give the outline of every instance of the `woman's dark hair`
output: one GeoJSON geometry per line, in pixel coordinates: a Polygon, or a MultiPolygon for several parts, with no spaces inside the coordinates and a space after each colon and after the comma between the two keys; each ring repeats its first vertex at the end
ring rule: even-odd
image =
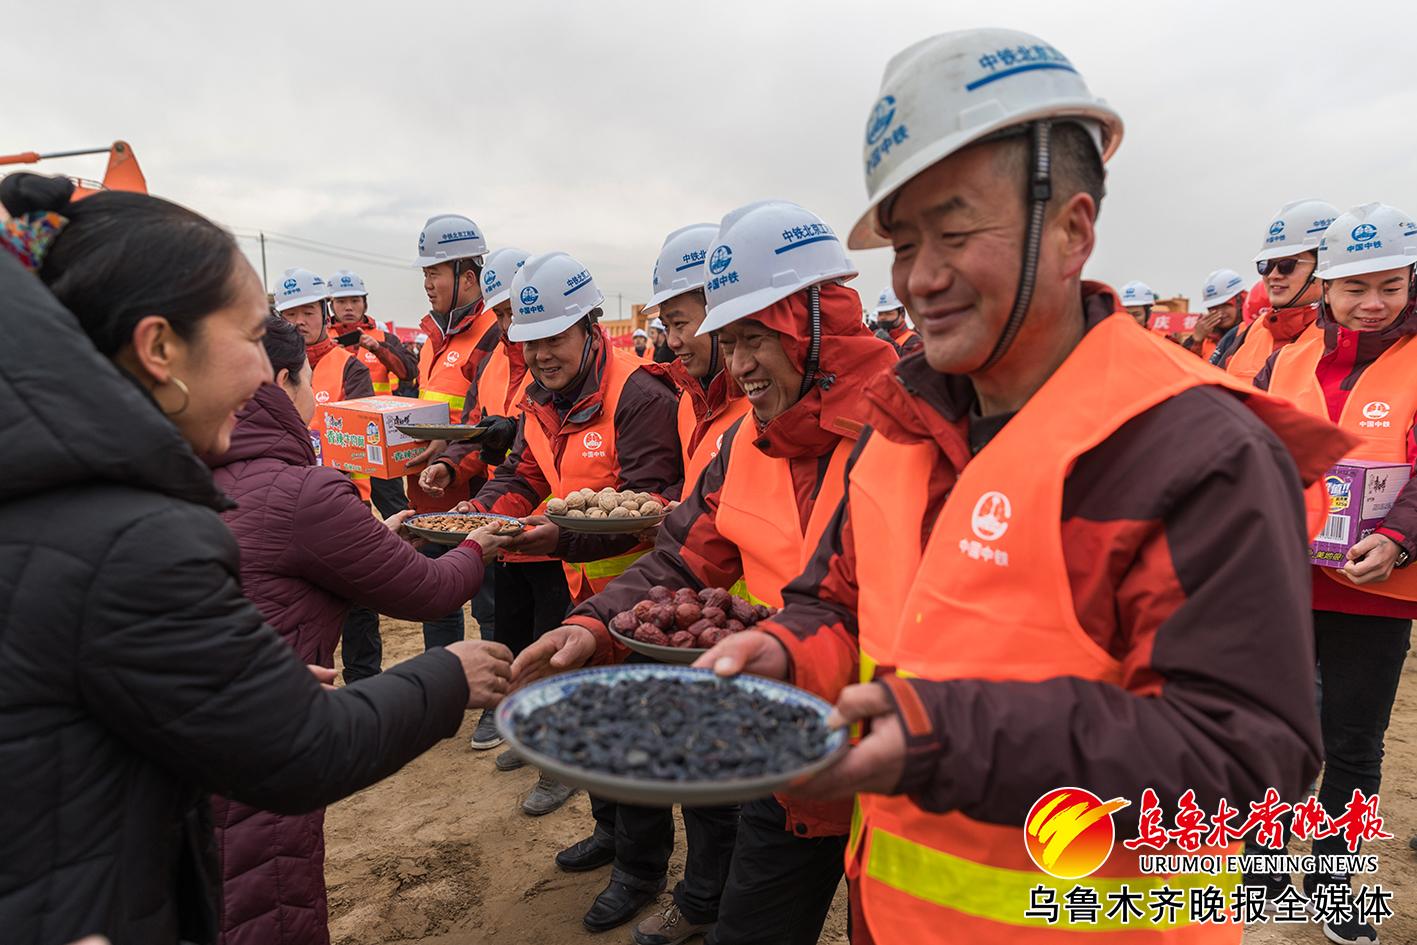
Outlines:
{"type": "Polygon", "coordinates": [[[138,320],[150,315],[162,315],[184,340],[195,336],[204,317],[233,303],[235,295],[234,275],[242,255],[232,235],[201,215],[165,200],[145,194],[104,190],[72,203],[73,184],[67,179],[16,172],[0,180],[0,201],[12,216],[53,211],[69,221],[55,238],[37,274],[61,303],[73,313],[98,350],[110,358],[129,343],[138,320]]]}
{"type": "Polygon", "coordinates": [[[298,330],[293,324],[278,316],[272,315],[267,318],[263,340],[266,352],[276,376],[283,369],[287,370],[292,378],[298,377],[306,361],[307,355],[306,345],[298,330]]]}

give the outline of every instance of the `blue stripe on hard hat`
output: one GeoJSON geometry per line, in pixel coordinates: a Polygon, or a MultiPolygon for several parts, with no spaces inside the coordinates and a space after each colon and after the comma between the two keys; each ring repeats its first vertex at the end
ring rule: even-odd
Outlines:
{"type": "Polygon", "coordinates": [[[965,91],[972,91],[997,80],[1017,74],[1029,71],[1047,69],[1062,70],[1077,74],[1077,70],[1072,65],[1064,63],[1040,62],[1036,63],[1029,63],[989,75],[970,83],[965,86],[965,91]]]}
{"type": "MultiPolygon", "coordinates": [[[[1328,229],[1328,224],[1313,228],[1308,229],[1304,232],[1309,233],[1323,233],[1328,229]]],[[[1330,223],[1333,221],[1329,221],[1330,223]]]]}
{"type": "Polygon", "coordinates": [[[465,234],[442,238],[437,241],[437,245],[443,245],[456,242],[470,240],[476,240],[481,238],[475,232],[469,234],[465,234]]]}
{"type": "Polygon", "coordinates": [[[836,241],[837,237],[833,235],[819,235],[800,240],[796,242],[788,244],[774,250],[775,254],[780,254],[793,249],[809,244],[827,240],[836,241]]]}
{"type": "Polygon", "coordinates": [[[700,267],[704,264],[704,259],[699,259],[692,262],[676,267],[674,271],[677,272],[681,272],[691,268],[700,267]]]}

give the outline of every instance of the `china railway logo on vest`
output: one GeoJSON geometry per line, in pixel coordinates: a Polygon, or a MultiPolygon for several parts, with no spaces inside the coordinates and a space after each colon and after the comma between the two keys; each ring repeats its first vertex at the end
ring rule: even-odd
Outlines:
{"type": "Polygon", "coordinates": [[[450,350],[446,355],[444,363],[446,367],[452,367],[457,364],[461,357],[461,353],[456,350],[450,350]]]}
{"type": "Polygon", "coordinates": [[[1092,792],[1076,787],[1062,787],[1044,794],[1032,805],[1025,822],[1025,842],[1028,854],[1038,868],[1049,875],[1060,879],[1078,879],[1091,875],[1107,861],[1115,843],[1114,813],[1130,805],[1129,801],[1119,797],[1105,802],[1092,792]]]}
{"type": "Polygon", "coordinates": [[[974,534],[980,539],[986,541],[996,541],[1004,535],[1008,528],[1011,515],[1011,502],[1005,494],[995,491],[990,491],[982,495],[974,507],[971,524],[974,534]]]}
{"type": "Polygon", "coordinates": [[[326,404],[330,399],[330,395],[328,391],[321,390],[316,393],[315,398],[318,404],[326,404]]]}
{"type": "Polygon", "coordinates": [[[600,432],[592,430],[584,434],[583,439],[583,444],[585,448],[583,455],[588,458],[595,457],[604,457],[606,454],[604,450],[604,438],[600,432]]]}
{"type": "Polygon", "coordinates": [[[1386,419],[1389,415],[1392,409],[1389,403],[1381,401],[1373,401],[1364,405],[1362,413],[1365,420],[1360,422],[1359,426],[1368,427],[1389,427],[1392,423],[1386,419]]]}

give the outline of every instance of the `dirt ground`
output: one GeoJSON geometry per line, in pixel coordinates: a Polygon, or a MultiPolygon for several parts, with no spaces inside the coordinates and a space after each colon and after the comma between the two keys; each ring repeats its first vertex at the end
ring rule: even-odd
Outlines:
{"type": "MultiPolygon", "coordinates": [[[[521,815],[518,804],[535,783],[533,769],[498,774],[492,765],[498,751],[472,752],[467,744],[477,713],[470,713],[458,737],[442,743],[394,776],[330,808],[325,819],[331,938],[334,945],[466,945],[590,941],[629,942],[629,926],[599,936],[585,932],[579,920],[607,879],[607,870],[578,875],[559,872],[551,861],[556,851],[588,834],[592,824],[586,795],[578,794],[560,811],[538,819],[521,815]]],[[[1405,844],[1417,827],[1417,659],[1409,659],[1388,735],[1381,808],[1387,830],[1398,838],[1371,846],[1380,856],[1379,883],[1393,891],[1396,915],[1379,929],[1384,943],[1417,943],[1417,857],[1405,844]]],[[[423,649],[419,625],[384,619],[384,665],[414,656],[423,649]]],[[[1251,927],[1244,945],[1273,945],[1324,942],[1320,928],[1313,926],[1251,927]]],[[[843,887],[820,942],[838,945],[846,942],[843,887]]],[[[682,827],[669,882],[682,873],[682,827]]]]}

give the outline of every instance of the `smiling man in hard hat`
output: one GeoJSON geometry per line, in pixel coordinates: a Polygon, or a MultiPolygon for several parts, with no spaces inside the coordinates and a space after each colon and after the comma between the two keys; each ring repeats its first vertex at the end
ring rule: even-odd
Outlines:
{"type": "MultiPolygon", "coordinates": [[[[723,674],[746,669],[836,696],[841,721],[866,723],[866,734],[839,762],[799,790],[811,797],[858,797],[847,862],[857,942],[1039,943],[1058,940],[1058,928],[1030,910],[1041,898],[1062,904],[1077,881],[1045,874],[1030,859],[1024,828],[1029,809],[1044,795],[1069,785],[1132,803],[1113,815],[1119,839],[1136,836],[1141,793],[1152,787],[1168,811],[1187,790],[1210,812],[1222,798],[1243,811],[1271,786],[1295,801],[1318,769],[1303,492],[1345,448],[1345,437],[1326,422],[1258,393],[1136,326],[1108,288],[1080,278],[1094,245],[1106,160],[1118,146],[1122,123],[1059,50],[1030,34],[989,28],[942,35],[914,45],[892,59],[866,133],[867,210],[851,233],[854,247],[893,247],[893,285],[919,325],[925,348],[879,376],[866,393],[874,409],[849,465],[845,497],[806,569],[783,593],[785,608],[772,620],[729,638],[700,660],[723,674]],[[1246,502],[1233,501],[1236,481],[1247,483],[1246,502]]],[[[1239,942],[1237,926],[1117,921],[1116,914],[1087,928],[1100,941],[1239,942]]],[[[1096,875],[1109,888],[1187,887],[1195,877],[1143,875],[1136,854],[1118,844],[1096,875]]]]}
{"type": "Polygon", "coordinates": [[[1240,380],[1251,381],[1274,353],[1295,340],[1313,324],[1317,317],[1322,287],[1316,276],[1318,246],[1323,234],[1339,213],[1335,207],[1323,201],[1307,199],[1292,202],[1283,206],[1267,226],[1261,247],[1254,259],[1270,302],[1248,326],[1238,330],[1235,340],[1216,363],[1240,380]]]}
{"type": "Polygon", "coordinates": [[[685,493],[691,492],[701,473],[718,452],[726,432],[750,409],[742,391],[726,369],[726,360],[716,332],[699,333],[706,316],[705,278],[707,255],[719,225],[706,223],[684,226],[667,236],[653,270],[652,295],[646,308],[656,313],[655,321],[664,325],[666,344],[676,357],[663,368],[681,391],[678,420],[685,475],[685,493]]]}
{"type": "Polygon", "coordinates": [[[633,333],[633,347],[635,355],[642,361],[652,361],[652,352],[649,351],[648,333],[643,329],[635,329],[633,333]]]}
{"type": "MultiPolygon", "coordinates": [[[[547,500],[586,488],[644,492],[666,499],[678,497],[683,478],[675,420],[678,396],[670,383],[646,370],[632,354],[615,349],[599,323],[603,296],[586,268],[565,252],[532,256],[515,273],[511,287],[512,313],[508,331],[510,342],[521,345],[532,379],[520,403],[523,419],[511,452],[466,508],[524,517],[543,510],[547,500]]],[[[542,518],[512,545],[513,551],[540,559],[497,564],[497,638],[516,654],[563,620],[571,604],[597,593],[647,550],[636,535],[590,535],[564,532],[542,518]]],[[[654,841],[639,845],[587,915],[586,924],[599,931],[629,920],[625,904],[661,880],[658,847],[672,847],[672,821],[661,811],[625,807],[619,814],[622,834],[637,837],[654,831],[654,841]]],[[[543,815],[560,807],[572,792],[568,787],[544,775],[521,807],[528,815],[543,815]]],[[[567,850],[560,861],[582,869],[581,861],[567,850]]],[[[616,814],[611,804],[609,832],[616,834],[616,814]]]]}
{"type": "MultiPolygon", "coordinates": [[[[728,588],[751,602],[779,606],[782,586],[798,572],[836,509],[845,484],[843,472],[860,426],[865,384],[897,361],[893,344],[872,336],[860,321],[860,298],[842,283],[857,275],[834,231],[813,213],[786,201],[759,201],[728,213],[707,248],[707,272],[698,276],[707,308],[697,330],[699,338],[715,335],[731,378],[744,391],[751,414],[734,423],[678,508],[664,524],[654,550],[518,659],[513,670],[518,683],[544,674],[623,657],[606,628],[611,619],[647,596],[651,587],[728,588]]],[[[671,907],[641,924],[634,937],[638,945],[672,945],[704,931],[710,945],[767,942],[806,945],[816,942],[840,879],[850,805],[767,797],[744,805],[735,843],[718,810],[685,810],[690,857],[671,907]],[[724,858],[723,838],[733,850],[731,869],[724,858]]],[[[672,325],[675,298],[697,291],[687,279],[679,295],[662,301],[661,310],[672,325]]],[[[665,244],[672,261],[682,250],[665,244]]]]}

